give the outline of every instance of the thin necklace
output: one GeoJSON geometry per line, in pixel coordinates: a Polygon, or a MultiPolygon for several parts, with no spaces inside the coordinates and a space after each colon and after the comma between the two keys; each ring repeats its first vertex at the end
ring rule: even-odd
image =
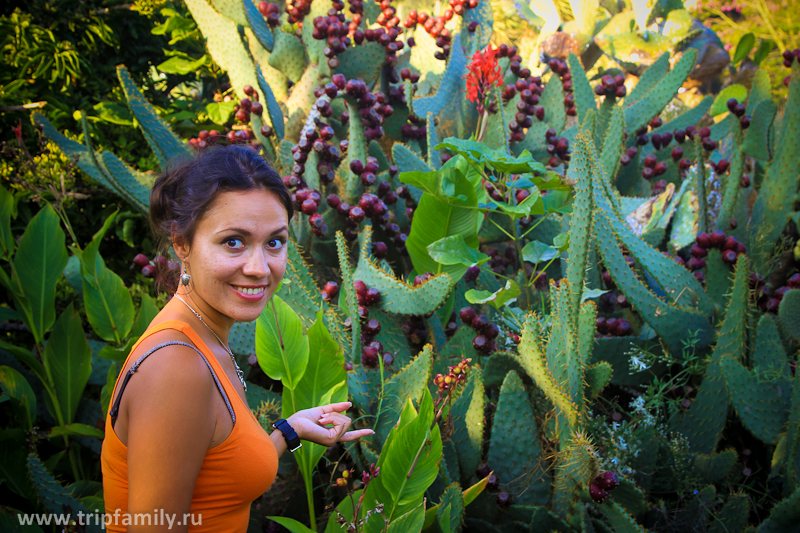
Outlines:
{"type": "Polygon", "coordinates": [[[201,322],[214,336],[228,353],[235,367],[238,378],[246,392],[247,390],[247,386],[243,376],[243,372],[238,365],[231,350],[220,338],[208,324],[203,320],[202,316],[198,313],[181,297],[176,292],[174,296],[176,297],[186,305],[201,322]]]}

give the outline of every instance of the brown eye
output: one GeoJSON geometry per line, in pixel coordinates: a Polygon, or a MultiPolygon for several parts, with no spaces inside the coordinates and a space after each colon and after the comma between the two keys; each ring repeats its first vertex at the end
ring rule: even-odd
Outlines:
{"type": "Polygon", "coordinates": [[[243,242],[241,239],[237,238],[229,238],[224,241],[224,244],[230,248],[235,249],[239,249],[243,247],[243,242]],[[239,245],[236,244],[238,243],[239,245]]]}
{"type": "Polygon", "coordinates": [[[277,238],[279,239],[271,239],[268,244],[269,244],[272,249],[278,250],[282,249],[285,244],[286,244],[286,240],[282,238],[277,238]]]}

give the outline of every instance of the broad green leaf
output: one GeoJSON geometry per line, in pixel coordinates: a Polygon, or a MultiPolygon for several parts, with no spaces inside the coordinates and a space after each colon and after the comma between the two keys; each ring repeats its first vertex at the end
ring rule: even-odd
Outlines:
{"type": "Polygon", "coordinates": [[[130,333],[132,337],[139,337],[146,331],[149,325],[158,313],[159,311],[151,297],[147,294],[143,294],[139,311],[130,333]]]}
{"type": "Polygon", "coordinates": [[[419,505],[391,522],[387,529],[387,533],[411,533],[421,531],[425,518],[425,508],[424,501],[420,501],[419,505]]]}
{"type": "Polygon", "coordinates": [[[469,160],[479,164],[486,164],[491,168],[500,172],[520,174],[535,171],[544,171],[544,166],[535,160],[529,151],[525,150],[516,158],[499,150],[495,150],[477,141],[461,139],[450,137],[436,145],[435,149],[446,149],[453,153],[460,154],[469,160]]]}
{"type": "Polygon", "coordinates": [[[11,320],[20,320],[19,316],[16,311],[12,308],[6,307],[0,307],[0,322],[5,322],[11,320]]]}
{"type": "Polygon", "coordinates": [[[753,62],[756,66],[760,66],[761,63],[769,54],[776,46],[775,42],[769,39],[765,39],[760,42],[755,54],[754,53],[753,62]]]}
{"type": "Polygon", "coordinates": [[[521,294],[521,289],[517,283],[507,280],[504,287],[493,293],[489,291],[472,289],[465,293],[465,297],[469,303],[478,304],[482,304],[487,303],[498,309],[521,294]]]}
{"type": "Polygon", "coordinates": [[[126,106],[106,101],[102,101],[94,106],[94,110],[98,113],[99,118],[106,122],[119,125],[128,126],[133,126],[133,117],[130,111],[126,106]]]}
{"type": "Polygon", "coordinates": [[[215,102],[207,104],[206,108],[206,112],[211,120],[218,125],[223,125],[227,123],[236,105],[236,101],[232,100],[228,102],[215,102]]]}
{"type": "Polygon", "coordinates": [[[467,245],[463,235],[459,234],[440,239],[426,246],[429,254],[435,261],[444,265],[452,265],[459,264],[467,266],[480,265],[488,261],[490,257],[467,245]]]}
{"type": "Polygon", "coordinates": [[[741,37],[736,47],[731,63],[736,64],[745,59],[752,50],[756,43],[756,39],[753,33],[747,33],[741,37]]]}
{"type": "Polygon", "coordinates": [[[51,438],[67,435],[85,436],[103,439],[105,435],[104,431],[88,425],[80,423],[73,423],[65,425],[53,427],[49,436],[51,438]]]}
{"type": "Polygon", "coordinates": [[[58,403],[58,413],[51,413],[60,425],[69,424],[73,422],[83,392],[91,374],[91,350],[85,336],[80,317],[70,304],[59,317],[53,327],[42,356],[43,363],[49,380],[53,385],[58,403]]]}
{"type": "MultiPolygon", "coordinates": [[[[309,350],[308,360],[304,374],[293,389],[294,406],[289,406],[285,400],[282,405],[283,416],[287,417],[295,411],[347,400],[346,374],[344,368],[344,357],[342,351],[325,326],[322,311],[317,311],[317,319],[307,332],[307,338],[309,350]]],[[[306,477],[310,479],[317,464],[327,448],[321,445],[309,442],[295,454],[306,477]]]]}
{"type": "Polygon", "coordinates": [[[138,336],[131,336],[123,346],[119,348],[109,345],[104,346],[99,352],[97,356],[105,359],[109,359],[113,361],[124,361],[130,353],[132,347],[138,339],[138,336]]]}
{"type": "Polygon", "coordinates": [[[422,197],[414,214],[410,233],[406,242],[406,247],[415,269],[419,273],[429,272],[435,274],[448,273],[455,283],[464,275],[467,267],[462,264],[445,265],[436,261],[428,252],[427,246],[443,238],[461,234],[466,244],[476,250],[479,244],[477,234],[482,215],[475,207],[477,207],[477,195],[474,186],[460,169],[452,167],[437,174],[454,179],[454,190],[451,198],[442,193],[436,195],[426,192],[422,197]]]}
{"type": "Polygon", "coordinates": [[[541,215],[545,213],[545,209],[543,200],[539,191],[533,188],[530,195],[517,205],[512,205],[501,201],[493,200],[492,203],[496,205],[498,209],[515,220],[532,215],[541,215]]]}
{"type": "Polygon", "coordinates": [[[0,186],[0,256],[6,257],[10,257],[13,253],[16,246],[16,243],[11,233],[10,222],[14,208],[14,196],[4,187],[0,186]]]}
{"type": "Polygon", "coordinates": [[[30,385],[23,375],[13,368],[8,366],[0,366],[0,387],[7,396],[17,401],[21,404],[24,413],[23,422],[26,431],[31,429],[36,418],[36,397],[34,392],[30,385]]]}
{"type": "Polygon", "coordinates": [[[709,116],[716,116],[728,111],[727,105],[727,101],[732,98],[736,98],[740,104],[747,100],[747,90],[744,86],[737,84],[733,84],[722,90],[717,96],[709,112],[709,116]]]}
{"type": "Polygon", "coordinates": [[[557,235],[553,240],[553,245],[557,250],[561,252],[565,251],[569,248],[570,238],[570,234],[567,232],[557,235]]]}
{"type": "Polygon", "coordinates": [[[14,355],[18,360],[26,365],[43,383],[47,384],[47,377],[45,369],[41,362],[27,349],[9,344],[4,341],[0,340],[0,348],[14,355]]]}
{"type": "Polygon", "coordinates": [[[83,279],[83,294],[87,318],[98,336],[107,341],[122,344],[133,324],[135,312],[130,292],[118,275],[106,267],[104,262],[98,251],[101,242],[106,232],[112,225],[117,213],[116,211],[106,219],[105,223],[82,252],[76,249],[73,250],[81,262],[81,272],[83,279]]]}
{"type": "Polygon", "coordinates": [[[581,296],[581,303],[588,299],[593,299],[603,295],[604,294],[610,292],[609,290],[595,289],[584,289],[581,296]]]}
{"type": "Polygon", "coordinates": [[[313,531],[303,524],[291,518],[278,516],[268,516],[267,518],[276,522],[287,529],[292,533],[313,533],[313,531]]]}
{"type": "Polygon", "coordinates": [[[522,252],[523,260],[531,263],[535,265],[539,263],[548,261],[558,256],[560,252],[557,249],[550,245],[545,244],[537,240],[535,240],[528,243],[523,247],[522,252]]]}
{"type": "Polygon", "coordinates": [[[68,260],[68,255],[65,243],[65,234],[61,228],[58,216],[48,203],[30,222],[20,241],[14,260],[14,267],[25,302],[18,302],[17,311],[32,333],[37,343],[43,343],[45,332],[51,328],[56,319],[55,308],[55,292],[56,284],[68,260]]]}
{"type": "MultiPolygon", "coordinates": [[[[403,515],[418,506],[425,492],[437,476],[442,455],[442,443],[438,424],[432,424],[434,416],[432,399],[426,386],[423,391],[418,415],[403,425],[394,428],[384,444],[378,464],[380,475],[369,483],[365,492],[361,518],[375,506],[375,501],[381,502],[384,506],[383,516],[374,513],[365,525],[364,532],[369,533],[382,531],[385,526],[384,516],[391,521],[403,515]]],[[[410,397],[406,405],[412,404],[410,397]]],[[[412,414],[413,408],[407,412],[412,414]]]]}
{"type": "Polygon", "coordinates": [[[309,339],[303,335],[302,323],[296,313],[278,296],[274,295],[257,320],[256,331],[256,352],[259,363],[262,369],[270,378],[283,381],[283,385],[289,389],[295,389],[305,373],[309,358],[309,339]]]}

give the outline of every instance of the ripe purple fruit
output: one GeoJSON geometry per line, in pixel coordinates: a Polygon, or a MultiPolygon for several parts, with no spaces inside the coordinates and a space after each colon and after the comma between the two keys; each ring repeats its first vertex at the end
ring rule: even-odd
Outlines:
{"type": "Polygon", "coordinates": [[[370,337],[374,337],[378,335],[381,330],[381,326],[379,321],[375,319],[370,319],[364,326],[364,333],[370,337]]]}
{"type": "Polygon", "coordinates": [[[480,352],[486,352],[489,344],[489,340],[482,335],[477,335],[473,340],[472,344],[474,349],[480,352]]]}
{"type": "Polygon", "coordinates": [[[383,242],[375,242],[372,248],[372,252],[375,257],[379,259],[384,259],[388,250],[387,245],[383,242]]]}
{"type": "Polygon", "coordinates": [[[146,266],[150,263],[149,259],[143,254],[138,254],[134,257],[133,262],[137,267],[142,268],[146,266]]]}
{"type": "Polygon", "coordinates": [[[308,215],[312,215],[316,213],[318,208],[317,204],[314,200],[308,199],[303,202],[301,208],[304,214],[308,215]]]}
{"type": "Polygon", "coordinates": [[[718,230],[714,230],[710,235],[710,247],[717,248],[722,248],[726,237],[723,231],[718,230]]]}
{"type": "Polygon", "coordinates": [[[701,247],[706,249],[713,248],[711,238],[708,233],[704,232],[698,234],[696,238],[696,243],[701,247]]]}
{"type": "Polygon", "coordinates": [[[361,280],[355,280],[353,284],[357,301],[360,305],[364,305],[367,288],[366,284],[361,280]]]}
{"type": "Polygon", "coordinates": [[[357,175],[361,175],[364,171],[364,164],[359,160],[352,160],[350,163],[350,167],[351,171],[355,173],[357,175]]]}
{"type": "Polygon", "coordinates": [[[378,289],[374,288],[368,288],[365,294],[365,305],[370,306],[377,304],[381,298],[381,294],[378,289]]]}
{"type": "Polygon", "coordinates": [[[474,317],[470,324],[473,329],[479,332],[484,332],[490,323],[486,315],[481,314],[474,317]]]}
{"type": "Polygon", "coordinates": [[[350,208],[349,215],[350,219],[357,223],[359,223],[363,221],[366,215],[363,209],[357,206],[353,206],[350,208]]]}
{"type": "Polygon", "coordinates": [[[374,347],[368,346],[362,350],[361,360],[364,367],[369,368],[375,368],[378,363],[378,351],[374,347]]]}
{"type": "Polygon", "coordinates": [[[703,259],[695,257],[691,257],[687,263],[686,262],[686,267],[691,271],[696,271],[701,269],[706,266],[706,261],[703,259]]]}
{"type": "Polygon", "coordinates": [[[706,248],[696,243],[691,247],[690,253],[693,257],[700,258],[705,258],[708,253],[706,248]]]}
{"type": "Polygon", "coordinates": [[[506,491],[501,491],[503,492],[498,493],[496,497],[496,501],[497,505],[501,508],[507,508],[512,504],[513,500],[512,496],[506,491]]]}
{"type": "Polygon", "coordinates": [[[142,267],[142,268],[141,272],[144,277],[149,278],[154,278],[156,274],[156,270],[155,266],[149,264],[142,267]]]}
{"type": "Polygon", "coordinates": [[[736,263],[737,255],[736,251],[731,250],[727,250],[723,252],[722,257],[722,261],[726,263],[727,264],[732,265],[736,263]]]}
{"type": "Polygon", "coordinates": [[[672,156],[673,161],[677,162],[681,159],[683,158],[684,152],[683,148],[679,146],[675,146],[677,147],[674,147],[671,153],[671,158],[672,156]]]}
{"type": "Polygon", "coordinates": [[[325,285],[323,289],[323,298],[327,300],[331,300],[337,296],[339,291],[339,287],[337,283],[333,281],[328,281],[325,285]]]}
{"type": "Polygon", "coordinates": [[[462,322],[466,324],[471,326],[472,322],[476,318],[477,314],[474,308],[470,307],[465,307],[460,309],[459,314],[460,319],[461,318],[462,322]]]}
{"type": "Polygon", "coordinates": [[[594,479],[594,483],[601,489],[605,491],[611,491],[619,486],[619,480],[617,475],[614,472],[606,471],[601,473],[594,479]]]}
{"type": "Polygon", "coordinates": [[[589,487],[589,494],[593,501],[597,503],[603,503],[608,498],[609,494],[608,492],[599,487],[596,483],[592,482],[589,487]]]}

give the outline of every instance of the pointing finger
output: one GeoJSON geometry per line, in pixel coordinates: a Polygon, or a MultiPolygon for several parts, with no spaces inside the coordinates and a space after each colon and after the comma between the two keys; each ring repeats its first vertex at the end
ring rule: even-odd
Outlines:
{"type": "Polygon", "coordinates": [[[348,402],[342,402],[325,405],[320,407],[324,413],[343,412],[350,408],[352,406],[352,402],[346,401],[348,402]]]}

